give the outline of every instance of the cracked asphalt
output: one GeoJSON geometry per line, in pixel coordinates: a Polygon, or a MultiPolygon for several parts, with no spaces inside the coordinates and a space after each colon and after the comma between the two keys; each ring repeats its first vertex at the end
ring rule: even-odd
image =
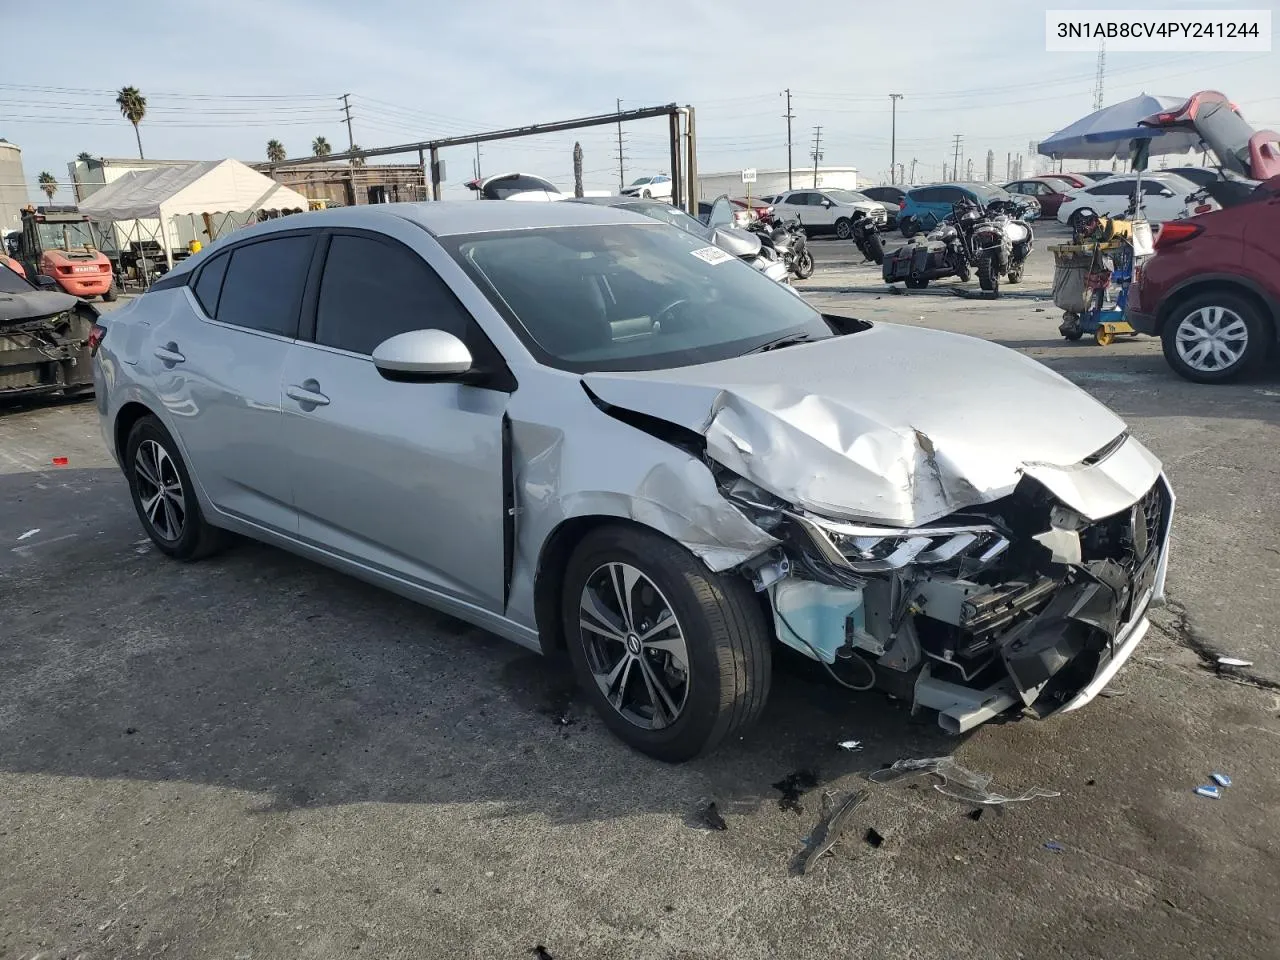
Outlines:
{"type": "Polygon", "coordinates": [[[995,302],[954,297],[945,282],[908,295],[890,295],[847,243],[816,242],[818,271],[801,289],[823,308],[877,320],[923,324],[992,338],[1051,366],[1115,408],[1167,465],[1178,499],[1167,608],[1105,697],[1065,718],[987,726],[957,741],[880,694],[852,698],[791,657],[779,657],[773,697],[759,726],[711,758],[673,768],[623,748],[573,695],[566,669],[465,625],[276,550],[245,542],[200,565],[169,563],[144,541],[121,476],[102,449],[91,402],[0,408],[0,958],[536,957],[712,960],[859,955],[976,958],[1280,956],[1275,910],[1280,854],[1274,799],[1280,792],[1280,659],[1274,639],[1280,563],[1277,511],[1280,372],[1236,386],[1201,388],[1173,377],[1152,340],[1070,344],[1058,337],[1043,243],[1021,288],[995,302]],[[900,758],[949,755],[1008,794],[1036,785],[1061,795],[983,810],[935,791],[931,779],[868,786],[864,775],[900,758]],[[829,792],[835,802],[868,787],[845,835],[806,877],[796,869],[829,792]],[[793,811],[773,785],[802,770],[816,775],[793,811]],[[1214,771],[1234,778],[1220,801],[1192,793],[1214,771]],[[1220,653],[1254,662],[1225,676],[1205,667],[1220,653]],[[714,800],[728,829],[707,830],[702,812],[714,800]]]}

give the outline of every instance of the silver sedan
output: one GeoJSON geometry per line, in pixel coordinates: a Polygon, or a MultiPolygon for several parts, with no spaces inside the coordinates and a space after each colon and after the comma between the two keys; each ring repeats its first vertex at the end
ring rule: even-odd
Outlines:
{"type": "Polygon", "coordinates": [[[944,729],[962,731],[1010,710],[1045,715],[1089,702],[1124,662],[1147,629],[1146,608],[1162,598],[1173,498],[1157,461],[1110,411],[1052,372],[1014,352],[973,338],[820,314],[801,299],[699,237],[627,211],[580,204],[436,203],[349,208],[278,219],[214,243],[94,329],[95,377],[104,440],[126,474],[141,523],[161,552],[190,561],[214,552],[229,532],[263,540],[380,585],[547,654],[566,647],[577,679],[613,732],[641,751],[675,762],[704,753],[760,715],[769,692],[772,650],[781,642],[822,663],[833,681],[858,692],[879,686],[936,712],[944,729]]]}

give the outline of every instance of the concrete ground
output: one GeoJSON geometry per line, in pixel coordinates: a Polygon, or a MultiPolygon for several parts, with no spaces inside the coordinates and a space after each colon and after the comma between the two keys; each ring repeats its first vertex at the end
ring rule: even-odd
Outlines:
{"type": "Polygon", "coordinates": [[[622,747],[572,694],[566,670],[472,628],[275,550],[247,542],[196,566],[165,561],[144,539],[120,475],[101,447],[92,403],[29,405],[0,411],[0,958],[147,958],[494,957],[617,958],[916,957],[1277,957],[1280,946],[1275,914],[1280,848],[1274,802],[1280,791],[1280,655],[1273,640],[1280,560],[1276,499],[1280,377],[1209,389],[1173,377],[1152,340],[1103,347],[1061,340],[1048,290],[1052,262],[1041,248],[1025,282],[997,302],[956,298],[944,284],[893,296],[847,243],[817,242],[818,272],[801,287],[822,308],[878,320],[919,324],[986,336],[1045,362],[1114,407],[1166,464],[1178,496],[1168,608],[1106,696],[1071,716],[987,727],[956,741],[879,694],[853,697],[783,657],[763,722],[711,758],[676,768],[654,763],[622,747]],[[794,867],[828,790],[839,800],[892,760],[950,754],[1009,792],[1037,785],[1061,794],[983,811],[934,790],[928,780],[874,787],[847,834],[808,877],[794,867]],[[817,773],[797,812],[780,808],[776,782],[802,769],[817,773]],[[1220,801],[1192,793],[1215,770],[1235,779],[1220,801]],[[1255,661],[1228,678],[1204,667],[1220,652],[1255,661]],[[700,811],[714,800],[728,824],[725,832],[705,830],[700,811]],[[863,741],[858,753],[836,748],[846,738],[863,741]]]}

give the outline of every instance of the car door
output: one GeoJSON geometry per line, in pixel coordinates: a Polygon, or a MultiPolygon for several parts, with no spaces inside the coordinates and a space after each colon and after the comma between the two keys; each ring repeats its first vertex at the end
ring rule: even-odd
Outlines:
{"type": "Polygon", "coordinates": [[[779,195],[777,202],[773,204],[776,214],[784,219],[798,217],[803,221],[807,220],[808,209],[803,192],[793,191],[779,195]]]}
{"type": "Polygon", "coordinates": [[[191,310],[174,311],[152,330],[149,352],[154,387],[195,479],[219,512],[277,532],[294,533],[297,525],[286,458],[281,455],[281,373],[298,327],[301,304],[315,243],[314,231],[293,231],[238,245],[204,263],[184,289],[191,310]]]}
{"type": "Polygon", "coordinates": [[[502,363],[468,313],[424,256],[445,257],[427,234],[405,222],[393,221],[381,232],[340,230],[325,235],[322,272],[310,296],[315,308],[304,312],[309,326],[288,354],[284,367],[284,434],[302,540],[376,572],[498,612],[504,604],[504,486],[503,419],[508,393],[455,382],[423,383],[384,379],[370,359],[375,346],[396,334],[427,328],[444,329],[467,341],[478,364],[502,363]]]}

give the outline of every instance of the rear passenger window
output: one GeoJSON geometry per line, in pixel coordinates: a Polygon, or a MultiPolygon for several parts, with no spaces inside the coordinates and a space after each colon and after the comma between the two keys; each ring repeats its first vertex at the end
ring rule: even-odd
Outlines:
{"type": "Polygon", "coordinates": [[[313,241],[312,236],[289,236],[257,242],[238,247],[230,252],[230,259],[217,307],[217,319],[222,322],[288,337],[295,337],[313,241]]]}
{"type": "Polygon", "coordinates": [[[206,314],[211,318],[216,316],[219,298],[228,263],[230,258],[227,253],[213,258],[201,269],[199,277],[193,287],[193,293],[206,314]]]}
{"type": "Polygon", "coordinates": [[[400,333],[429,328],[442,329],[468,342],[469,316],[442,279],[416,254],[397,242],[350,235],[335,235],[330,244],[317,302],[315,342],[368,356],[381,342],[400,333]]]}

